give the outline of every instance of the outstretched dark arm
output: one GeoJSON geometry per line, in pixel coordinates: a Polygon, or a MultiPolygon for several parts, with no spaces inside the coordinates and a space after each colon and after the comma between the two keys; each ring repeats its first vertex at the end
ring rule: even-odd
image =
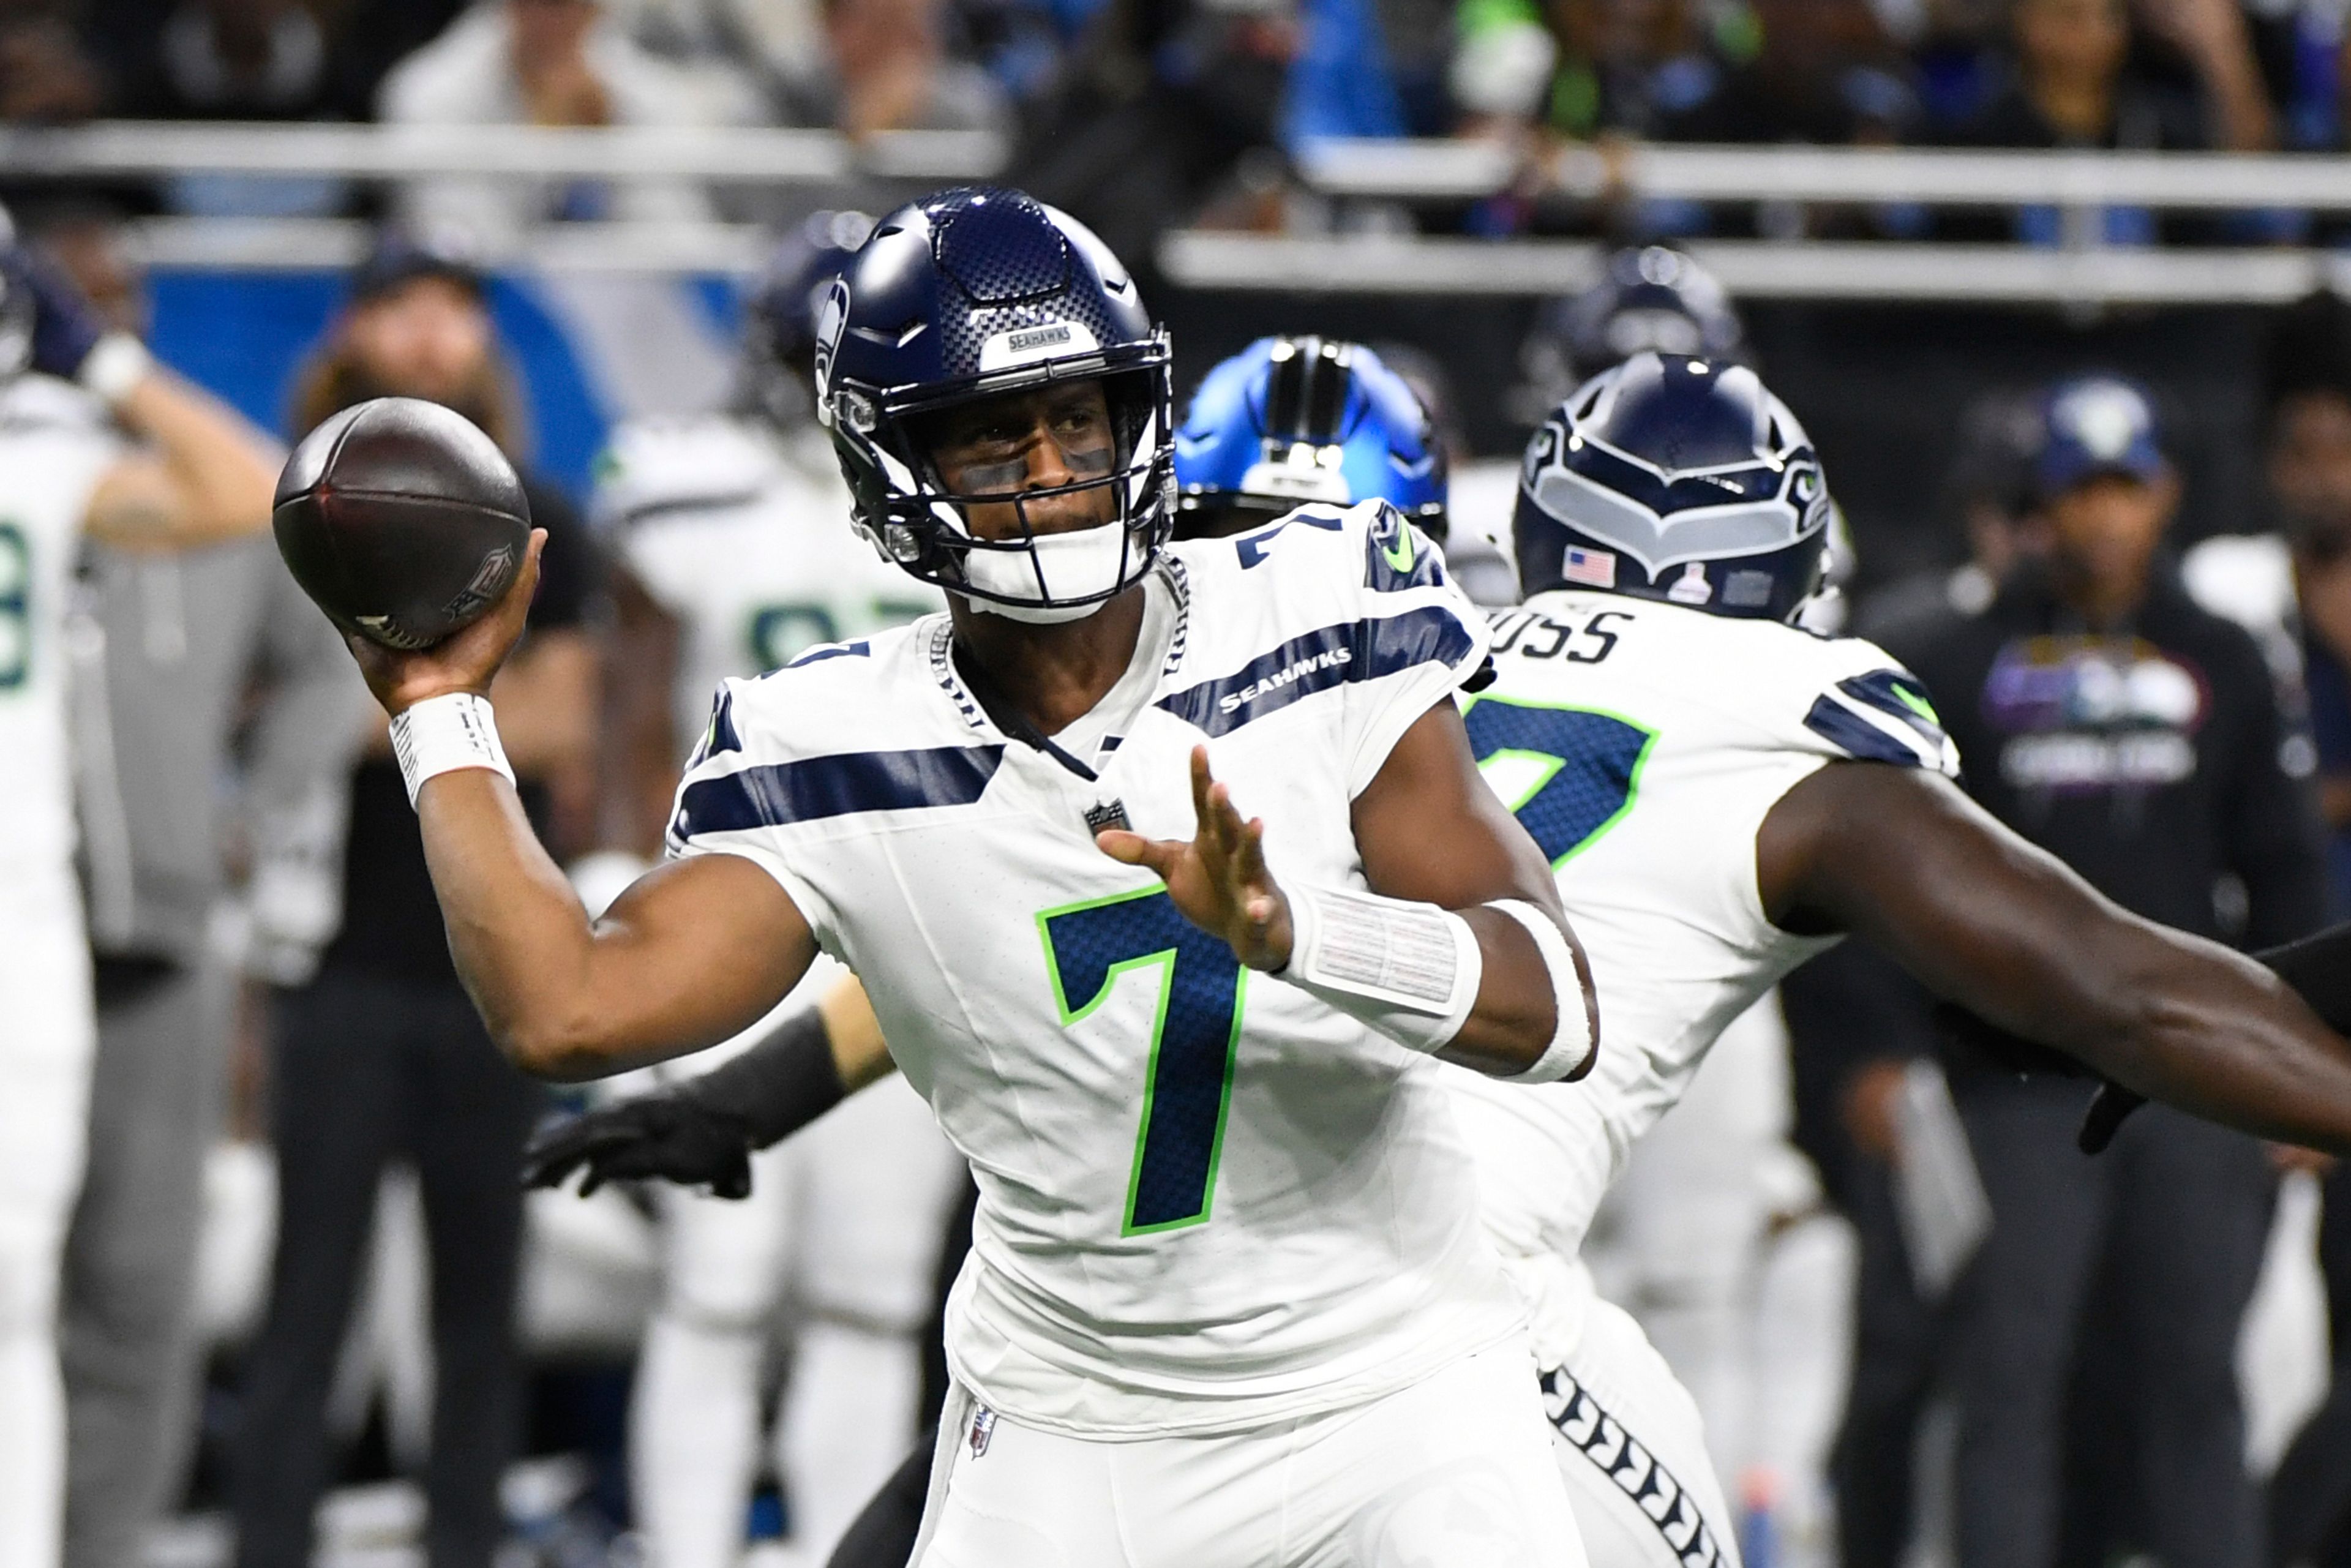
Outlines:
{"type": "Polygon", "coordinates": [[[1767,817],[1757,841],[1759,886],[1770,918],[1789,931],[1846,931],[1871,939],[1937,994],[2018,1035],[2064,1052],[2127,1089],[2258,1134],[2336,1152],[2351,1151],[2351,1042],[2329,1030],[2291,988],[2263,967],[2217,944],[2158,925],[2122,910],[2044,852],[2016,836],[1940,777],[1870,762],[1826,767],[1789,791],[1767,817]]]}

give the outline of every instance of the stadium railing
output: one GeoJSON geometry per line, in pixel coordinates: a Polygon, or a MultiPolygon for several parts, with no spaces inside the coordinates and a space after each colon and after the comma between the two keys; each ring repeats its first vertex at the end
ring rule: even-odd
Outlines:
{"type": "Polygon", "coordinates": [[[1901,148],[1635,144],[1604,150],[1587,145],[1566,147],[1530,162],[1508,147],[1487,141],[1327,139],[1308,144],[1297,162],[1305,183],[1332,196],[1416,201],[1472,201],[1509,188],[1528,175],[1569,196],[1597,197],[1613,192],[1659,200],[1908,204],[1941,207],[2088,206],[2127,205],[2169,210],[2287,209],[2351,212],[2351,158],[2307,154],[2272,155],[1950,150],[1901,148]]]}
{"type": "MultiPolygon", "coordinates": [[[[2164,249],[2108,246],[2047,248],[2004,245],[1691,240],[1679,243],[1735,296],[1750,298],[2051,306],[2076,308],[2283,304],[2327,286],[2351,292],[2351,255],[2292,247],[2164,249]]],[[[1301,237],[1190,230],[1165,235],[1158,257],[1171,280],[1190,287],[1294,293],[1521,297],[1573,293],[1597,280],[1606,248],[1588,242],[1370,235],[1301,237]]]]}
{"type": "Polygon", "coordinates": [[[529,126],[285,124],[117,120],[67,127],[0,127],[0,170],[16,179],[216,173],[391,180],[455,174],[569,179],[655,177],[768,186],[830,183],[858,177],[946,181],[985,178],[1001,167],[1007,152],[1001,138],[987,132],[908,131],[880,133],[857,143],[833,131],[799,129],[675,127],[560,128],[529,126]]]}
{"type": "MultiPolygon", "coordinates": [[[[1692,240],[1687,246],[1737,294],[1752,298],[2057,305],[2063,307],[2270,304],[2351,278],[2351,263],[2326,250],[2284,246],[2121,247],[2098,244],[2098,208],[2351,214],[2351,159],[2332,157],[1638,145],[1616,149],[1571,148],[1546,155],[1534,177],[1571,197],[1944,207],[2054,206],[2071,214],[2062,246],[1874,242],[1692,240]]],[[[17,180],[225,174],[388,181],[463,173],[533,178],[674,178],[749,186],[946,183],[987,176],[1002,168],[1007,148],[987,133],[896,131],[855,143],[831,131],[774,129],[496,127],[193,124],[114,120],[70,128],[0,128],[0,168],[17,180]]],[[[1572,290],[1591,280],[1603,252],[1592,243],[1520,239],[1503,241],[1383,232],[1369,232],[1306,235],[1186,230],[1165,235],[1158,260],[1171,281],[1207,289],[1519,297],[1572,290]]],[[[1329,141],[1310,145],[1297,162],[1301,181],[1336,204],[1343,231],[1352,206],[1470,201],[1525,181],[1529,168],[1512,150],[1485,142],[1329,141]]],[[[754,225],[564,224],[507,237],[487,256],[552,270],[743,273],[758,267],[767,241],[754,225]]],[[[151,266],[233,270],[340,267],[361,254],[366,229],[343,219],[184,218],[149,219],[133,230],[134,248],[151,266]]]]}

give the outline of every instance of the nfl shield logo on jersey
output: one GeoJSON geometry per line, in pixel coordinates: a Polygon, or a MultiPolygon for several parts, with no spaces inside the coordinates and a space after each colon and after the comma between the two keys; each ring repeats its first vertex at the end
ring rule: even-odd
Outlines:
{"type": "Polygon", "coordinates": [[[971,1452],[975,1459],[984,1456],[989,1445],[997,1417],[993,1411],[981,1406],[976,1411],[972,1422],[968,1440],[971,1452]]]}

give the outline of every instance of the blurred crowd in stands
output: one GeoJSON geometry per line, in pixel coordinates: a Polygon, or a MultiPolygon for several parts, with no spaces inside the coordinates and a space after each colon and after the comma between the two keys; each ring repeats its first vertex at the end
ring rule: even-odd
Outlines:
{"type": "MultiPolygon", "coordinates": [[[[1284,161],[1313,137],[1486,137],[1533,154],[1562,142],[1656,141],[2315,151],[2342,149],[2346,7],[2330,0],[0,0],[0,121],[54,124],[99,118],[480,124],[832,127],[858,138],[901,129],[979,131],[1006,137],[1017,182],[1092,218],[1115,247],[1174,222],[1297,226],[1284,161]]],[[[1627,213],[1550,194],[1532,178],[1520,189],[1436,221],[1487,234],[1637,228],[1651,235],[1733,232],[2057,240],[2054,210],[1949,222],[1907,205],[1870,211],[1765,210],[1750,216],[1667,205],[1627,213]]],[[[486,191],[447,183],[411,195],[415,214],[486,225],[519,218],[753,216],[740,193],[668,184],[486,191]]],[[[373,200],[343,182],[204,177],[129,193],[137,204],[193,213],[337,213],[373,200]]],[[[2308,222],[2282,214],[2249,215],[2220,226],[2237,243],[2307,238],[2308,222]]],[[[2124,245],[2170,237],[2145,210],[2103,212],[2099,238],[2124,245]]]]}

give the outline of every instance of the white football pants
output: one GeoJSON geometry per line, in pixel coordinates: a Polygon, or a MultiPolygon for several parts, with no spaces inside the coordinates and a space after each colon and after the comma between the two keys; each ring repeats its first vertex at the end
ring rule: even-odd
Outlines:
{"type": "Polygon", "coordinates": [[[1237,1434],[1104,1442],[1025,1427],[980,1408],[967,1389],[955,1388],[942,1419],[923,1532],[912,1568],[1585,1568],[1585,1556],[1555,1462],[1530,1357],[1517,1340],[1460,1362],[1413,1386],[1369,1404],[1237,1434]]]}
{"type": "Polygon", "coordinates": [[[1768,1173],[1790,1123],[1786,1034],[1772,994],[1725,1029],[1680,1101],[1634,1145],[1585,1251],[1605,1296],[1626,1306],[1698,1403],[1719,1472],[1735,1477],[1757,1458],[1751,1430],[1758,1374],[1751,1330],[1759,1266],[1772,1207],[1768,1173]]]}
{"type": "Polygon", "coordinates": [[[1592,1568],[1740,1568],[1735,1523],[1708,1457],[1705,1428],[1697,1405],[1627,1312],[1594,1298],[1575,1349],[1539,1375],[1554,1447],[1592,1568]]]}
{"type": "Polygon", "coordinates": [[[776,1431],[777,1465],[791,1497],[795,1556],[820,1564],[873,1490],[895,1469],[915,1437],[923,1328],[932,1310],[941,1225],[961,1178],[960,1165],[919,1095],[894,1075],[853,1096],[803,1133],[754,1157],[752,1196],[736,1203],[672,1189],[664,1195],[664,1300],[649,1327],[633,1396],[630,1453],[637,1511],[654,1568],[731,1568],[742,1552],[747,1495],[758,1467],[763,1357],[780,1307],[791,1301],[796,1346],[776,1431]]]}
{"type": "Polygon", "coordinates": [[[56,1568],[61,1553],[64,1471],[64,1402],[57,1341],[57,1313],[64,1238],[80,1183],[87,1143],[88,1097],[96,1039],[89,962],[78,897],[69,879],[0,888],[0,1568],[56,1568]]]}

